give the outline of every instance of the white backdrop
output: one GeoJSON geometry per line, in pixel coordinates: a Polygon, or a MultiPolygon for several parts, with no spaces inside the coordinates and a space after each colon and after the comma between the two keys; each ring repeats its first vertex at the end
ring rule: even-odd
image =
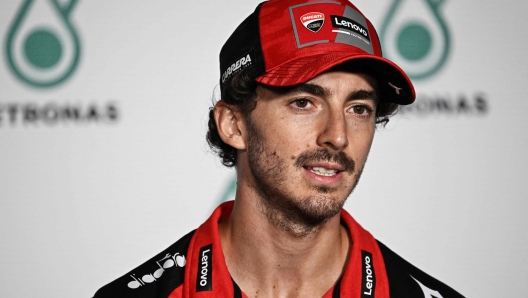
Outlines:
{"type": "MultiPolygon", "coordinates": [[[[16,1],[0,0],[0,28],[2,51],[0,70],[0,297],[90,297],[98,288],[134,268],[199,225],[218,204],[235,173],[222,167],[204,141],[207,113],[219,75],[217,56],[223,43],[238,23],[254,9],[258,1],[137,1],[63,0],[55,7],[52,0],[16,1]],[[63,51],[45,61],[32,53],[31,40],[44,40],[55,46],[49,34],[31,35],[34,28],[48,28],[58,39],[63,51]],[[36,78],[48,86],[38,86],[27,78],[36,78]],[[61,19],[57,6],[67,17],[61,19]],[[20,13],[27,3],[27,14],[20,13]]],[[[399,254],[468,297],[524,297],[528,291],[527,179],[526,174],[528,145],[524,80],[528,77],[528,44],[523,37],[528,1],[434,1],[450,38],[447,58],[433,75],[415,81],[419,101],[378,131],[360,184],[345,206],[362,225],[399,254]]],[[[356,0],[356,4],[380,29],[392,6],[396,7],[393,22],[420,18],[434,29],[432,47],[443,53],[443,41],[438,39],[439,25],[426,0],[356,0]]]]}

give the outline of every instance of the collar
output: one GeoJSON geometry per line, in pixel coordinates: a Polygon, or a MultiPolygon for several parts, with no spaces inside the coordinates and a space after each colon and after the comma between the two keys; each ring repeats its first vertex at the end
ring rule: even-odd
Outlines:
{"type": "MultiPolygon", "coordinates": [[[[218,222],[228,217],[233,209],[234,201],[229,201],[218,206],[206,222],[197,229],[190,243],[187,255],[187,264],[185,268],[185,275],[182,294],[184,298],[213,297],[240,297],[238,286],[233,282],[227,268],[218,233],[218,222]]],[[[389,297],[389,287],[383,258],[377,242],[371,234],[360,226],[351,216],[348,212],[342,209],[341,214],[341,222],[347,227],[350,234],[352,244],[348,263],[344,273],[334,288],[330,289],[323,297],[378,298],[389,297]]]]}

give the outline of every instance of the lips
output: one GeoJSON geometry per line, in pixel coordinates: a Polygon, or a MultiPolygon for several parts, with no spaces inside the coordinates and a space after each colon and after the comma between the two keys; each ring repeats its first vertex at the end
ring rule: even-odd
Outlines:
{"type": "Polygon", "coordinates": [[[324,149],[320,149],[318,150],[303,152],[296,160],[295,165],[303,168],[315,174],[323,176],[332,176],[340,173],[341,172],[345,172],[354,173],[355,165],[354,161],[343,152],[332,153],[324,149]]]}
{"type": "Polygon", "coordinates": [[[329,169],[322,167],[309,167],[308,170],[319,175],[326,176],[332,176],[338,173],[338,171],[337,170],[329,169]]]}
{"type": "Polygon", "coordinates": [[[330,162],[311,162],[307,164],[302,167],[309,171],[318,175],[325,176],[333,176],[345,170],[345,167],[342,166],[338,164],[330,162]]]}
{"type": "Polygon", "coordinates": [[[336,186],[343,181],[344,176],[342,171],[340,171],[326,167],[315,166],[313,167],[303,167],[306,176],[312,185],[329,186],[327,187],[336,186]]]}

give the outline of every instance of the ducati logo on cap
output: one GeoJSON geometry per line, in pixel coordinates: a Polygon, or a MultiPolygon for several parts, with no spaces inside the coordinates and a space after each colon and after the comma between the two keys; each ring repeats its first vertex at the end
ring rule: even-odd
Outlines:
{"type": "Polygon", "coordinates": [[[300,17],[300,19],[303,25],[309,30],[315,33],[319,31],[323,26],[325,18],[325,14],[318,12],[311,12],[305,14],[300,17]]]}

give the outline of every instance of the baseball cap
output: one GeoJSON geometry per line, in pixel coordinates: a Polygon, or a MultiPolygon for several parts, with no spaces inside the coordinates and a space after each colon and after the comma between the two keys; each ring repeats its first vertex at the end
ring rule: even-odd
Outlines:
{"type": "Polygon", "coordinates": [[[415,101],[415,91],[412,83],[403,70],[391,61],[383,57],[378,35],[371,22],[348,0],[270,0],[259,4],[253,13],[246,18],[236,29],[223,46],[220,53],[220,87],[223,91],[236,74],[243,70],[258,83],[276,87],[296,85],[308,81],[333,67],[348,61],[359,61],[367,67],[377,80],[382,99],[396,104],[409,104],[415,101]]]}

